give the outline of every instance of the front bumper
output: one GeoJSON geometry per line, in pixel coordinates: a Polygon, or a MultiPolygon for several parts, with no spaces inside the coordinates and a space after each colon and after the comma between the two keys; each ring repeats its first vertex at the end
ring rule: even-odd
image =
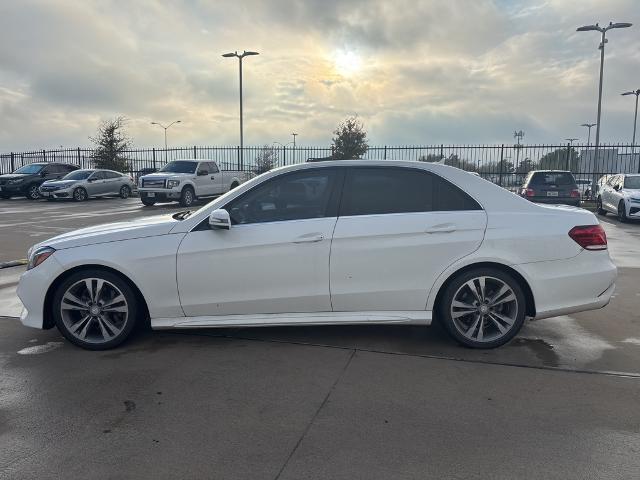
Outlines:
{"type": "Polygon", "coordinates": [[[181,196],[181,191],[180,187],[175,187],[171,189],[159,188],[143,188],[139,187],[138,192],[141,198],[147,198],[152,199],[159,202],[166,201],[170,201],[179,200],[181,196]]]}
{"type": "Polygon", "coordinates": [[[44,302],[46,294],[51,284],[64,270],[56,258],[56,252],[45,261],[33,269],[25,271],[21,276],[17,289],[17,294],[23,305],[23,309],[20,318],[22,323],[26,326],[40,329],[44,328],[45,322],[44,302]]]}
{"type": "Polygon", "coordinates": [[[50,191],[48,190],[43,190],[42,187],[39,190],[41,196],[45,198],[72,198],[73,187],[50,191]]]}
{"type": "Polygon", "coordinates": [[[0,194],[15,195],[22,195],[25,187],[25,184],[21,183],[17,184],[6,184],[0,185],[0,194]]]}

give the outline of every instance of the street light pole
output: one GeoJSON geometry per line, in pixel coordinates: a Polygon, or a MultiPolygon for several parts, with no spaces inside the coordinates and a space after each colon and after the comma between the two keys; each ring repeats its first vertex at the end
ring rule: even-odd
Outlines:
{"type": "Polygon", "coordinates": [[[242,61],[245,56],[258,55],[258,52],[249,51],[245,51],[244,50],[242,54],[238,54],[237,51],[232,53],[226,53],[221,56],[226,57],[224,58],[234,57],[238,58],[239,62],[239,95],[240,117],[240,148],[239,169],[243,169],[244,164],[243,159],[244,154],[243,149],[244,149],[243,134],[243,74],[242,61]]]}
{"type": "Polygon", "coordinates": [[[173,125],[179,123],[181,123],[181,120],[177,120],[167,125],[166,126],[160,123],[156,122],[151,122],[152,125],[156,125],[164,129],[164,133],[165,153],[165,161],[167,158],[167,130],[173,125]]]}
{"type": "Polygon", "coordinates": [[[595,191],[597,180],[597,170],[599,143],[600,139],[601,121],[601,106],[602,100],[603,76],[605,45],[608,41],[606,38],[606,32],[611,29],[620,28],[627,28],[632,26],[632,23],[622,22],[615,23],[611,22],[605,27],[600,27],[598,23],[594,25],[589,25],[580,27],[575,30],[579,32],[586,31],[597,31],[601,33],[601,42],[599,46],[600,54],[599,91],[598,96],[598,100],[596,134],[596,139],[594,155],[593,180],[592,191],[595,191]]]}
{"type": "Polygon", "coordinates": [[[580,125],[588,128],[588,135],[587,148],[590,144],[590,136],[591,128],[594,126],[596,126],[596,123],[585,123],[580,125]]]}
{"type": "Polygon", "coordinates": [[[638,104],[638,98],[640,95],[640,89],[636,89],[638,90],[626,92],[621,94],[622,96],[635,95],[636,97],[635,104],[634,125],[633,130],[632,145],[632,149],[633,149],[635,145],[636,131],[637,122],[638,104]]]}

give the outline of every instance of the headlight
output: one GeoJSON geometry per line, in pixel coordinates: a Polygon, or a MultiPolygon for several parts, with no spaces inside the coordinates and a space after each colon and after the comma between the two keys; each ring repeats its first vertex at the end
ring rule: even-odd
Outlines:
{"type": "Polygon", "coordinates": [[[45,247],[40,247],[34,250],[33,247],[29,250],[28,254],[28,258],[27,271],[38,266],[38,265],[42,263],[50,256],[56,251],[51,247],[43,246],[45,247]]]}
{"type": "Polygon", "coordinates": [[[167,188],[171,188],[178,187],[180,184],[180,180],[168,180],[167,183],[167,188]]]}

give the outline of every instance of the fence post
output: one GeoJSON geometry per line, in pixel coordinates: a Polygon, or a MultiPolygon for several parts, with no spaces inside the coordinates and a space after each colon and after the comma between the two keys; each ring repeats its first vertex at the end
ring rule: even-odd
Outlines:
{"type": "Polygon", "coordinates": [[[237,170],[241,170],[241,155],[240,146],[238,146],[236,147],[237,151],[237,170]]]}
{"type": "Polygon", "coordinates": [[[197,152],[195,144],[193,147],[193,153],[194,157],[192,158],[197,159],[197,152]]]}
{"type": "Polygon", "coordinates": [[[501,147],[500,163],[499,174],[499,180],[498,184],[502,187],[503,172],[504,166],[504,160],[503,162],[504,156],[504,144],[502,144],[501,147]]]}
{"type": "Polygon", "coordinates": [[[567,153],[566,166],[566,170],[570,171],[571,170],[570,163],[570,158],[571,148],[570,143],[567,143],[567,153]]]}
{"type": "Polygon", "coordinates": [[[443,159],[444,159],[443,146],[443,144],[441,144],[440,149],[440,158],[443,159]]]}
{"type": "Polygon", "coordinates": [[[43,148],[42,153],[43,157],[43,161],[47,162],[46,161],[46,152],[43,148]]]}
{"type": "Polygon", "coordinates": [[[156,150],[154,147],[152,150],[152,155],[153,169],[155,170],[157,169],[156,160],[156,150]]]}
{"type": "Polygon", "coordinates": [[[15,169],[14,157],[14,153],[12,151],[11,154],[11,171],[12,173],[15,169]]]}
{"type": "Polygon", "coordinates": [[[83,165],[81,165],[81,161],[80,158],[81,154],[80,151],[80,147],[78,147],[77,150],[77,156],[78,166],[83,167],[83,165]]]}
{"type": "Polygon", "coordinates": [[[384,149],[384,160],[388,159],[387,158],[387,147],[385,144],[384,149]]]}

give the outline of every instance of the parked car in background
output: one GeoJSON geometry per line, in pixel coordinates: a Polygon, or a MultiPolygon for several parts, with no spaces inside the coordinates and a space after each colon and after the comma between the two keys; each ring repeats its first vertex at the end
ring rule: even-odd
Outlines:
{"type": "Polygon", "coordinates": [[[297,164],[264,173],[197,210],[145,218],[69,232],[31,247],[28,269],[21,277],[17,292],[24,305],[22,323],[35,328],[57,327],[68,340],[84,348],[97,350],[115,347],[128,337],[136,324],[149,318],[153,329],[268,326],[273,325],[383,324],[428,325],[437,320],[459,342],[469,347],[490,348],[505,344],[517,334],[526,318],[548,318],[604,307],[615,289],[616,269],[608,255],[606,234],[594,214],[586,210],[531,203],[489,182],[454,167],[423,162],[355,160],[297,164]]]}
{"type": "Polygon", "coordinates": [[[536,170],[528,172],[520,191],[520,195],[528,200],[538,203],[555,204],[563,204],[575,206],[580,206],[580,191],[572,174],[570,171],[553,170],[536,170]]]}
{"type": "Polygon", "coordinates": [[[158,202],[164,202],[179,201],[181,206],[189,207],[197,198],[203,198],[217,196],[232,190],[252,177],[253,173],[241,171],[221,171],[216,162],[212,160],[201,160],[183,159],[170,162],[157,172],[140,177],[138,184],[138,190],[142,203],[146,206],[150,206],[158,202]]]}
{"type": "Polygon", "coordinates": [[[117,195],[123,198],[128,198],[133,190],[135,185],[132,178],[129,175],[111,170],[103,169],[82,169],[73,171],[61,179],[57,180],[50,180],[45,182],[41,185],[39,190],[41,196],[49,200],[62,199],[72,199],[76,201],[84,201],[91,197],[104,196],[112,196],[117,195]]]}
{"type": "Polygon", "coordinates": [[[49,180],[60,179],[69,173],[78,169],[78,166],[70,164],[54,162],[49,162],[45,163],[32,163],[24,166],[9,174],[0,175],[0,198],[7,199],[17,196],[24,196],[32,200],[40,198],[39,186],[43,183],[49,180]]]}
{"type": "Polygon", "coordinates": [[[577,179],[576,180],[576,184],[578,189],[580,193],[581,198],[587,198],[591,196],[591,193],[592,179],[587,179],[581,178],[577,179]]]}
{"type": "Polygon", "coordinates": [[[602,215],[606,215],[609,212],[617,214],[619,220],[623,222],[629,219],[640,219],[640,174],[617,174],[609,177],[607,181],[601,188],[596,201],[597,205],[597,212],[602,215]]]}

